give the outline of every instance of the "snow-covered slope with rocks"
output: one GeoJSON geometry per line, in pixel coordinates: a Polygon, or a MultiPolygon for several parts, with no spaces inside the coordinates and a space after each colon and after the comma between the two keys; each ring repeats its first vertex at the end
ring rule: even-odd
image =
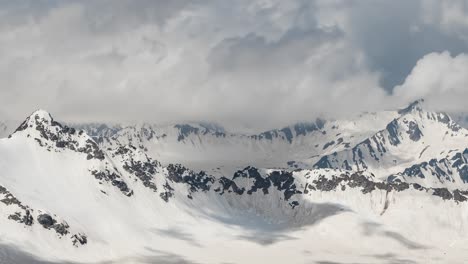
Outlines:
{"type": "Polygon", "coordinates": [[[116,132],[115,127],[99,125],[81,127],[105,148],[117,144],[130,144],[146,151],[149,155],[165,164],[174,163],[181,163],[198,170],[205,170],[214,173],[222,172],[231,174],[238,169],[251,165],[262,167],[270,167],[283,168],[310,164],[322,155],[349,148],[365,138],[376,132],[378,128],[389,122],[399,114],[394,111],[377,113],[365,113],[346,120],[324,120],[318,119],[313,122],[296,124],[280,129],[271,130],[256,134],[231,133],[217,125],[193,123],[166,125],[145,124],[124,126],[116,132]],[[109,137],[110,133],[114,134],[109,137]]]}
{"type": "Polygon", "coordinates": [[[404,110],[364,114],[354,119],[310,123],[253,135],[229,133],[218,127],[197,124],[159,127],[152,125],[122,127],[114,126],[97,127],[93,125],[81,126],[91,133],[57,123],[48,112],[40,110],[33,113],[9,137],[0,139],[0,263],[13,263],[281,263],[466,263],[467,216],[468,203],[466,131],[444,114],[425,111],[419,102],[404,110]],[[231,172],[222,169],[209,171],[193,170],[197,155],[207,155],[198,160],[205,168],[230,162],[231,172]],[[359,160],[347,160],[354,151],[363,153],[359,160]],[[328,160],[328,165],[312,169],[312,165],[328,160]],[[189,162],[188,166],[178,164],[178,158],[189,162]]]}
{"type": "Polygon", "coordinates": [[[323,156],[315,165],[316,168],[338,168],[357,171],[361,171],[365,170],[374,173],[377,177],[384,178],[394,173],[397,173],[413,165],[439,157],[446,155],[453,151],[463,151],[468,145],[468,131],[456,123],[445,113],[432,112],[424,110],[423,101],[418,101],[413,103],[407,108],[399,111],[399,116],[386,125],[384,129],[371,136],[349,149],[338,151],[328,155],[323,156]]]}
{"type": "Polygon", "coordinates": [[[444,156],[441,155],[439,158],[435,158],[410,166],[403,171],[389,177],[390,181],[400,180],[399,181],[420,183],[426,186],[440,186],[456,188],[465,185],[468,181],[468,147],[463,150],[457,150],[451,151],[444,156]]]}

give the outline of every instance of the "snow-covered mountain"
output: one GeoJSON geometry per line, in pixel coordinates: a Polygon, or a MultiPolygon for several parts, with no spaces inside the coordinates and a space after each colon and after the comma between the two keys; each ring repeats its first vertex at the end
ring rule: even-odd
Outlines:
{"type": "Polygon", "coordinates": [[[468,131],[456,123],[445,113],[432,112],[424,110],[423,101],[419,101],[412,103],[409,107],[399,111],[399,116],[386,125],[384,129],[367,138],[349,149],[338,151],[328,155],[323,156],[315,165],[316,168],[339,168],[348,170],[361,171],[365,170],[371,172],[377,176],[383,178],[392,174],[400,172],[412,165],[427,161],[444,157],[454,151],[463,151],[468,145],[468,131]]]}
{"type": "Polygon", "coordinates": [[[422,102],[416,102],[404,110],[363,114],[348,120],[319,120],[253,135],[230,133],[219,127],[205,124],[192,124],[161,126],[147,124],[128,126],[81,125],[80,129],[67,126],[55,121],[47,111],[40,110],[33,113],[9,136],[0,140],[0,263],[11,263],[234,263],[465,263],[468,259],[466,254],[468,197],[467,174],[467,131],[445,114],[426,111],[422,102]]]}
{"type": "Polygon", "coordinates": [[[174,163],[182,163],[194,169],[209,171],[214,174],[219,172],[232,174],[236,170],[248,166],[286,168],[292,166],[307,166],[318,159],[322,155],[349,148],[376,132],[378,128],[389,122],[398,115],[396,111],[388,111],[379,113],[366,113],[343,120],[326,120],[318,119],[313,122],[295,124],[284,128],[271,130],[256,134],[233,133],[227,131],[218,125],[193,123],[166,125],[143,124],[122,126],[88,125],[80,126],[105,148],[117,144],[130,144],[146,151],[149,155],[165,164],[174,163]]]}
{"type": "Polygon", "coordinates": [[[418,182],[423,184],[426,186],[452,186],[457,187],[468,183],[468,147],[460,151],[451,151],[444,157],[438,159],[436,158],[416,164],[395,175],[389,177],[392,182],[396,180],[407,182],[418,182]]]}

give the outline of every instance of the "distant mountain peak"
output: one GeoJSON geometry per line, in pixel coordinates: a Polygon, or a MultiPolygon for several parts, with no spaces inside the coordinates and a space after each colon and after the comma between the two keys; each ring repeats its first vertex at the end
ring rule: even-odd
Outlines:
{"type": "Polygon", "coordinates": [[[173,127],[179,130],[178,141],[182,141],[186,138],[191,134],[195,134],[197,135],[201,134],[205,135],[208,134],[213,135],[217,137],[224,137],[225,133],[223,128],[217,125],[208,123],[190,124],[185,123],[187,124],[177,124],[173,127]]]}
{"type": "Polygon", "coordinates": [[[53,119],[50,113],[47,111],[43,109],[39,109],[35,111],[31,114],[31,116],[41,118],[45,120],[53,120],[53,119]]]}
{"type": "Polygon", "coordinates": [[[398,110],[398,113],[402,115],[405,114],[407,114],[413,112],[419,112],[424,110],[425,100],[423,99],[420,99],[416,100],[411,103],[405,108],[398,110]]]}
{"type": "Polygon", "coordinates": [[[23,121],[19,127],[15,130],[13,134],[17,133],[18,132],[26,130],[30,128],[37,130],[43,130],[46,128],[44,127],[53,126],[57,126],[57,125],[61,127],[61,125],[54,121],[53,117],[47,111],[40,109],[35,111],[23,121]]]}
{"type": "Polygon", "coordinates": [[[93,140],[82,130],[78,131],[74,128],[69,127],[56,122],[48,112],[43,110],[37,110],[30,115],[16,130],[13,134],[9,136],[10,138],[14,135],[20,134],[33,139],[42,147],[46,147],[49,151],[53,149],[59,150],[62,149],[69,149],[73,151],[83,152],[87,154],[87,159],[91,159],[95,158],[100,160],[104,160],[104,154],[93,140]]]}

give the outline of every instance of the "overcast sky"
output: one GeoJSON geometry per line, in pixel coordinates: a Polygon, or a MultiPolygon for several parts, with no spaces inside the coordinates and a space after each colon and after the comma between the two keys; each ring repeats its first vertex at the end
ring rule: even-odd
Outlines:
{"type": "Polygon", "coordinates": [[[244,0],[232,1],[144,0],[80,1],[0,0],[0,117],[19,120],[37,108],[46,109],[61,120],[74,121],[150,121],[159,122],[193,120],[213,121],[234,126],[266,128],[312,119],[324,113],[340,114],[361,111],[371,111],[399,106],[417,98],[426,98],[431,106],[448,111],[468,111],[468,1],[448,0],[337,1],[331,0],[244,0]]]}

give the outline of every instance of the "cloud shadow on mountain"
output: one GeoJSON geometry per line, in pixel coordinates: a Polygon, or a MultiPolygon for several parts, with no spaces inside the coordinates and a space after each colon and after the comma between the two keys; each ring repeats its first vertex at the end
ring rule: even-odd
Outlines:
{"type": "MultiPolygon", "coordinates": [[[[290,233],[301,230],[308,226],[316,225],[325,219],[341,213],[349,211],[349,210],[340,205],[331,203],[313,203],[298,196],[298,201],[300,205],[295,208],[282,209],[285,210],[292,210],[282,215],[280,222],[274,215],[263,214],[252,208],[235,208],[235,204],[232,211],[224,214],[219,212],[219,210],[208,210],[208,208],[201,208],[202,215],[211,221],[215,221],[223,224],[229,226],[240,228],[243,233],[234,237],[236,239],[249,241],[263,246],[267,246],[282,241],[299,239],[290,233]]],[[[268,200],[268,194],[263,197],[268,200]]]]}
{"type": "Polygon", "coordinates": [[[38,257],[33,255],[18,248],[12,245],[2,243],[0,246],[0,263],[5,264],[51,264],[64,263],[62,262],[54,262],[42,260],[38,257]]]}
{"type": "Polygon", "coordinates": [[[426,246],[411,240],[400,234],[396,232],[385,230],[383,230],[381,225],[377,223],[371,222],[366,222],[362,224],[363,226],[363,234],[366,236],[379,236],[383,237],[388,238],[397,242],[401,245],[411,250],[415,250],[428,249],[428,247],[426,246]]]}
{"type": "Polygon", "coordinates": [[[45,260],[40,257],[27,252],[16,246],[4,243],[0,243],[0,263],[3,264],[86,264],[102,264],[125,263],[147,263],[170,264],[201,264],[190,260],[180,255],[164,251],[157,250],[149,248],[144,248],[150,253],[143,255],[129,257],[106,261],[96,262],[84,262],[62,261],[53,261],[45,260]]]}
{"type": "Polygon", "coordinates": [[[178,227],[170,227],[166,229],[158,229],[160,228],[151,229],[150,231],[158,235],[176,239],[179,240],[184,241],[194,246],[198,247],[202,247],[202,245],[194,238],[192,234],[185,231],[182,228],[178,227]]]}

